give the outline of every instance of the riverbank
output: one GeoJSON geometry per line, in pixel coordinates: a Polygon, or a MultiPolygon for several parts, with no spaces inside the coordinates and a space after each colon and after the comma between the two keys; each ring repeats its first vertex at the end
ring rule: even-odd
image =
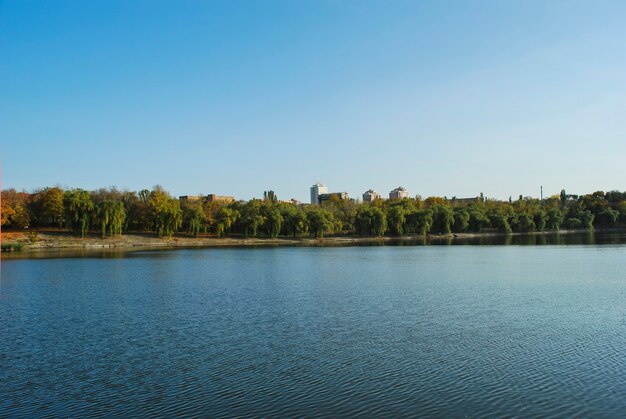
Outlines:
{"type": "Polygon", "coordinates": [[[270,238],[246,237],[219,237],[206,235],[197,237],[181,234],[175,235],[170,238],[160,238],[151,234],[131,233],[116,237],[104,238],[93,235],[83,238],[74,237],[70,232],[46,230],[44,231],[12,232],[3,232],[2,244],[16,245],[23,252],[60,249],[85,249],[89,250],[106,249],[133,250],[166,248],[237,247],[285,246],[350,246],[392,244],[400,243],[413,244],[434,244],[458,242],[465,244],[483,244],[482,240],[511,239],[521,236],[533,238],[550,236],[587,233],[583,230],[564,230],[557,232],[540,232],[504,234],[496,232],[462,233],[423,236],[417,235],[370,237],[346,236],[331,236],[322,238],[300,237],[292,238],[288,237],[270,238]]]}
{"type": "Polygon", "coordinates": [[[67,232],[33,231],[29,232],[11,232],[3,233],[2,243],[20,244],[22,250],[63,249],[96,249],[100,248],[105,249],[115,248],[124,249],[134,248],[211,247],[230,247],[279,246],[301,246],[346,245],[387,242],[401,239],[410,240],[427,239],[423,236],[387,237],[368,237],[334,236],[321,238],[303,237],[292,238],[288,237],[269,238],[228,236],[230,237],[203,236],[195,237],[179,234],[169,238],[146,234],[130,233],[115,237],[103,238],[93,235],[83,238],[79,238],[67,232]]]}

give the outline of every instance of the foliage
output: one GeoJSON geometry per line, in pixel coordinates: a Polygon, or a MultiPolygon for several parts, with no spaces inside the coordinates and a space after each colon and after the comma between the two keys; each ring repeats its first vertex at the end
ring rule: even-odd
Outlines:
{"type": "Polygon", "coordinates": [[[432,220],[431,232],[442,234],[451,234],[451,228],[454,222],[454,214],[452,210],[448,205],[437,203],[429,207],[431,208],[433,222],[432,220]]]}
{"type": "Polygon", "coordinates": [[[1,250],[2,252],[6,252],[21,251],[24,247],[23,243],[15,242],[13,243],[2,243],[1,246],[1,250]]]}
{"type": "Polygon", "coordinates": [[[206,232],[207,228],[206,217],[201,202],[185,202],[181,207],[183,214],[183,225],[186,229],[188,233],[197,237],[200,233],[202,231],[206,232]]]}
{"type": "Polygon", "coordinates": [[[264,225],[265,219],[261,211],[262,201],[254,199],[242,205],[240,223],[242,226],[246,236],[253,235],[251,236],[256,236],[260,227],[264,225]]]}
{"type": "Polygon", "coordinates": [[[291,235],[295,237],[308,231],[308,222],[306,214],[296,206],[292,204],[284,204],[281,209],[283,218],[283,231],[285,235],[291,235]]]}
{"type": "Polygon", "coordinates": [[[2,192],[2,215],[1,222],[2,226],[6,226],[14,228],[27,228],[30,224],[31,218],[31,214],[28,207],[28,194],[24,192],[18,192],[14,189],[9,189],[2,192]]]}
{"type": "Polygon", "coordinates": [[[547,211],[546,220],[546,228],[549,230],[558,231],[563,223],[564,217],[562,211],[557,208],[551,208],[547,211]]]}
{"type": "Polygon", "coordinates": [[[387,221],[391,231],[395,235],[400,236],[404,234],[404,230],[406,221],[406,212],[404,208],[400,205],[394,205],[389,208],[387,217],[387,221]]]}
{"type": "Polygon", "coordinates": [[[453,232],[464,232],[469,228],[470,214],[465,208],[459,207],[461,208],[455,208],[453,212],[454,219],[453,228],[453,232]]]}
{"type": "Polygon", "coordinates": [[[68,226],[75,234],[85,237],[90,225],[90,221],[94,207],[90,194],[86,191],[81,189],[74,189],[65,191],[64,196],[65,219],[68,226]]]}
{"type": "Polygon", "coordinates": [[[283,217],[280,211],[276,206],[272,205],[273,206],[265,207],[265,221],[264,225],[265,229],[267,235],[273,238],[277,237],[280,233],[283,220],[283,217]]]}
{"type": "Polygon", "coordinates": [[[332,232],[334,225],[334,218],[333,214],[324,208],[317,206],[307,207],[306,215],[310,233],[316,238],[325,236],[324,234],[332,232]]]}
{"type": "Polygon", "coordinates": [[[431,231],[433,220],[433,215],[432,210],[428,209],[420,209],[415,211],[414,211],[407,215],[406,225],[408,232],[417,234],[422,235],[427,235],[431,231]]]}
{"type": "Polygon", "coordinates": [[[105,200],[95,205],[96,223],[100,225],[102,237],[120,235],[122,234],[122,230],[126,216],[126,212],[123,203],[120,201],[105,200]]]}
{"type": "Polygon", "coordinates": [[[157,232],[158,236],[163,237],[165,236],[170,237],[182,226],[182,212],[179,201],[175,199],[160,186],[156,186],[150,194],[147,200],[149,216],[152,222],[153,231],[157,232]]]}
{"type": "Polygon", "coordinates": [[[355,225],[357,234],[364,236],[383,236],[387,228],[387,220],[385,212],[380,207],[363,205],[357,211],[354,225],[355,225]]]}
{"type": "Polygon", "coordinates": [[[46,188],[32,195],[30,204],[31,212],[31,217],[38,225],[47,226],[55,226],[59,228],[63,228],[65,211],[63,200],[64,196],[64,191],[58,187],[54,187],[50,188],[46,188]]]}
{"type": "Polygon", "coordinates": [[[235,209],[224,206],[218,211],[216,218],[216,224],[217,228],[216,232],[219,237],[229,234],[230,230],[237,220],[239,216],[239,212],[235,209]]]}
{"type": "Polygon", "coordinates": [[[171,236],[181,228],[195,236],[203,232],[222,236],[232,234],[269,237],[310,235],[317,238],[329,234],[352,234],[371,236],[417,234],[422,235],[488,231],[513,232],[556,231],[562,228],[577,229],[612,228],[626,225],[626,192],[614,191],[600,191],[578,196],[563,192],[543,200],[520,197],[515,200],[500,201],[483,197],[470,201],[435,197],[395,200],[378,199],[370,204],[334,198],[319,205],[298,205],[288,202],[280,202],[272,190],[265,191],[262,199],[230,202],[218,201],[179,201],[161,187],[156,185],[152,190],[120,191],[115,188],[103,188],[90,192],[80,189],[63,190],[58,187],[43,188],[32,193],[18,192],[13,189],[3,191],[2,210],[2,226],[8,229],[18,229],[65,225],[82,238],[93,228],[103,236],[118,235],[125,231],[152,232],[161,236],[171,236]]]}

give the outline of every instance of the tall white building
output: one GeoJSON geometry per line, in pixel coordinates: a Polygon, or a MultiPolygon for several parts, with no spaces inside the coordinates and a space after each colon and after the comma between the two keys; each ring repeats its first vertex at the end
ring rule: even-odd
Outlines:
{"type": "Polygon", "coordinates": [[[408,198],[409,194],[407,190],[403,187],[398,187],[390,192],[389,195],[389,199],[401,199],[408,198]]]}
{"type": "Polygon", "coordinates": [[[319,182],[315,184],[310,188],[311,204],[316,205],[319,203],[319,198],[318,200],[319,195],[326,194],[328,193],[328,188],[324,185],[319,182]]]}
{"type": "Polygon", "coordinates": [[[367,190],[364,194],[363,192],[362,199],[363,197],[363,202],[370,203],[379,198],[380,198],[380,194],[376,191],[372,189],[367,190]]]}

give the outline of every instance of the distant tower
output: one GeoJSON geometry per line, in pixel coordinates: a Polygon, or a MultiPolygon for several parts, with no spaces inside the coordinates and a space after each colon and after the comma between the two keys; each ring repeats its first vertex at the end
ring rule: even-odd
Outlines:
{"type": "Polygon", "coordinates": [[[328,192],[328,188],[324,185],[318,182],[315,184],[310,188],[311,204],[316,205],[319,203],[318,197],[322,194],[327,194],[328,192]]]}
{"type": "Polygon", "coordinates": [[[540,190],[541,188],[541,199],[543,202],[543,187],[541,186],[540,190]]]}

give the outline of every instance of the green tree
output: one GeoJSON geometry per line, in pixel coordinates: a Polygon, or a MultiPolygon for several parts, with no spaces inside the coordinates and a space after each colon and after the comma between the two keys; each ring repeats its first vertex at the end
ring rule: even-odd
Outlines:
{"type": "Polygon", "coordinates": [[[529,214],[525,213],[517,215],[517,227],[519,231],[526,232],[534,231],[535,227],[535,224],[533,219],[529,214]]]}
{"type": "Polygon", "coordinates": [[[253,236],[257,236],[258,230],[265,222],[265,218],[262,214],[261,209],[261,201],[257,199],[253,199],[244,204],[241,210],[240,223],[246,236],[252,235],[253,236]]]}
{"type": "Polygon", "coordinates": [[[125,211],[127,215],[123,229],[127,231],[150,231],[153,226],[149,209],[148,201],[149,197],[149,191],[145,190],[137,194],[136,192],[126,191],[122,192],[120,199],[124,206],[125,211]]]}
{"type": "Polygon", "coordinates": [[[453,212],[454,218],[453,230],[456,232],[464,232],[469,228],[470,214],[465,208],[459,207],[461,208],[455,208],[453,212]]]}
{"type": "Polygon", "coordinates": [[[240,214],[235,210],[227,206],[223,206],[220,210],[217,215],[216,225],[217,227],[217,235],[221,237],[227,234],[236,222],[240,214]]]}
{"type": "Polygon", "coordinates": [[[607,206],[600,211],[597,215],[595,219],[596,224],[600,226],[609,227],[614,226],[617,222],[620,216],[620,212],[611,208],[607,206]]]}
{"type": "Polygon", "coordinates": [[[381,208],[364,204],[357,210],[354,223],[356,232],[360,235],[365,236],[383,236],[387,229],[387,218],[385,213],[381,208]]]}
{"type": "Polygon", "coordinates": [[[316,237],[323,237],[325,233],[331,233],[334,225],[334,218],[332,214],[327,210],[318,206],[312,206],[308,208],[306,214],[310,233],[316,237]]]}
{"type": "Polygon", "coordinates": [[[268,190],[270,191],[264,191],[264,201],[269,202],[274,204],[278,202],[278,199],[274,191],[272,190],[268,190]]]}
{"type": "Polygon", "coordinates": [[[283,207],[283,228],[286,232],[286,234],[291,235],[295,238],[298,235],[306,233],[308,230],[308,224],[306,215],[303,210],[296,206],[292,204],[285,204],[283,207]]]}
{"type": "Polygon", "coordinates": [[[533,220],[535,225],[535,229],[538,231],[544,231],[547,223],[547,213],[541,208],[537,208],[533,216],[533,220]]]}
{"type": "Polygon", "coordinates": [[[123,203],[120,201],[105,200],[95,205],[95,222],[100,225],[101,232],[103,239],[107,234],[111,236],[117,235],[121,235],[126,216],[126,212],[123,203]]]}
{"type": "Polygon", "coordinates": [[[551,208],[547,211],[546,220],[546,228],[549,230],[558,231],[563,222],[564,218],[563,214],[559,208],[551,208]]]}
{"type": "Polygon", "coordinates": [[[363,236],[373,236],[373,217],[372,208],[366,204],[362,204],[358,209],[356,214],[354,223],[355,227],[355,231],[358,235],[363,236]]]}
{"type": "Polygon", "coordinates": [[[201,202],[187,202],[182,205],[183,217],[183,226],[186,226],[188,233],[197,237],[201,231],[206,231],[207,226],[206,223],[206,217],[204,212],[202,206],[201,202]]]}
{"type": "Polygon", "coordinates": [[[447,234],[451,234],[451,228],[454,222],[454,216],[453,212],[447,205],[441,204],[435,204],[430,207],[432,214],[433,222],[431,228],[431,232],[438,233],[447,234]]]}
{"type": "Polygon", "coordinates": [[[157,185],[150,193],[148,200],[148,207],[153,226],[159,237],[171,237],[182,225],[182,212],[179,201],[174,198],[161,187],[157,185]]]}
{"type": "Polygon", "coordinates": [[[509,223],[509,217],[507,213],[503,209],[498,207],[491,211],[489,215],[490,222],[493,227],[498,229],[499,232],[510,234],[512,231],[511,225],[509,223]]]}
{"type": "Polygon", "coordinates": [[[271,206],[271,207],[267,209],[265,219],[265,227],[267,235],[273,238],[277,237],[281,230],[283,219],[282,215],[279,209],[275,206],[271,206]]]}
{"type": "Polygon", "coordinates": [[[620,212],[619,221],[622,223],[626,224],[626,200],[624,200],[616,204],[616,209],[620,212]]]}
{"type": "Polygon", "coordinates": [[[484,228],[488,226],[490,222],[485,208],[483,204],[472,204],[468,207],[468,211],[470,216],[468,223],[468,227],[470,231],[475,232],[480,232],[484,228]]]}
{"type": "Polygon", "coordinates": [[[590,231],[594,229],[593,222],[595,217],[594,215],[591,211],[585,210],[580,212],[579,213],[581,222],[583,227],[590,231]]]}
{"type": "Polygon", "coordinates": [[[393,234],[400,236],[404,234],[404,231],[406,219],[406,212],[402,205],[394,205],[389,208],[387,215],[387,221],[393,234]]]}
{"type": "Polygon", "coordinates": [[[81,189],[74,189],[65,191],[64,196],[65,219],[68,226],[75,234],[80,234],[81,237],[85,237],[90,225],[90,220],[94,206],[89,192],[81,189]]]}
{"type": "Polygon", "coordinates": [[[414,233],[424,236],[428,234],[431,229],[433,221],[432,211],[429,209],[420,209],[410,213],[406,217],[406,226],[408,231],[414,233]]]}
{"type": "Polygon", "coordinates": [[[387,229],[387,221],[385,212],[380,208],[374,207],[371,209],[372,213],[372,233],[376,236],[383,236],[387,229]]]}
{"type": "Polygon", "coordinates": [[[566,217],[565,223],[567,227],[571,229],[580,228],[584,228],[590,231],[594,229],[593,223],[595,216],[590,210],[584,209],[584,203],[580,202],[578,204],[570,207],[566,217]]]}
{"type": "Polygon", "coordinates": [[[64,195],[64,191],[56,186],[51,188],[44,188],[38,195],[38,209],[39,213],[37,218],[40,224],[49,225],[54,225],[60,228],[63,226],[64,220],[65,210],[63,202],[64,195]]]}

